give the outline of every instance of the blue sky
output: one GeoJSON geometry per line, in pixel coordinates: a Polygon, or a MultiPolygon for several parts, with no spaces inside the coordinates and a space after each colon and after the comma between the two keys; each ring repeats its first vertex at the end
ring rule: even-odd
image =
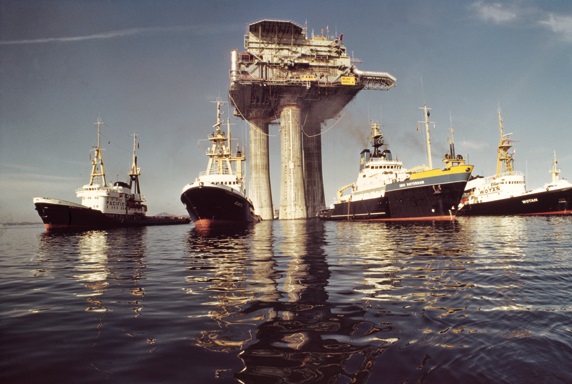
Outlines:
{"type": "MultiPolygon", "coordinates": [[[[487,175],[494,173],[498,139],[497,108],[503,109],[505,132],[514,132],[516,169],[526,173],[528,188],[539,187],[548,181],[552,152],[556,151],[563,177],[572,179],[572,5],[570,1],[355,1],[205,1],[139,0],[115,2],[101,1],[46,1],[2,0],[0,8],[0,222],[39,221],[31,200],[35,195],[76,201],[75,190],[89,181],[89,151],[96,142],[96,120],[101,114],[105,165],[109,180],[126,180],[130,164],[133,131],[138,134],[141,145],[138,153],[143,193],[147,196],[150,213],[186,214],[179,198],[182,188],[206,168],[206,139],[215,121],[215,98],[227,99],[231,49],[244,50],[244,36],[248,24],[264,18],[290,20],[317,32],[327,29],[332,36],[342,34],[346,49],[362,62],[355,65],[361,70],[386,71],[397,77],[397,86],[388,92],[362,91],[340,114],[340,118],[326,122],[322,139],[326,204],[331,203],[338,188],[356,179],[359,153],[366,143],[370,119],[381,121],[390,150],[409,168],[426,162],[422,131],[415,131],[424,101],[432,110],[433,163],[438,165],[447,145],[447,136],[452,116],[457,152],[469,157],[476,174],[487,175]]],[[[279,203],[280,171],[278,126],[270,126],[272,188],[275,205],[279,203]]],[[[245,122],[233,118],[233,132],[246,145],[248,133],[245,122]]]]}

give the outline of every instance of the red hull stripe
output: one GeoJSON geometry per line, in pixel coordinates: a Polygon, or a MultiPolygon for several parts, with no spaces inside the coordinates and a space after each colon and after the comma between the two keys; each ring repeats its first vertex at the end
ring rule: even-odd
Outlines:
{"type": "Polygon", "coordinates": [[[61,224],[62,225],[56,224],[45,223],[44,225],[46,229],[50,230],[59,229],[70,229],[77,228],[81,228],[83,227],[67,225],[61,224]]]}
{"type": "Polygon", "coordinates": [[[225,220],[200,219],[194,222],[195,228],[200,229],[206,229],[215,227],[228,226],[235,225],[233,226],[238,226],[247,224],[249,224],[243,221],[225,220]]]}
{"type": "Polygon", "coordinates": [[[397,218],[388,218],[366,219],[354,219],[348,218],[347,221],[357,221],[377,222],[398,221],[451,221],[455,220],[456,216],[454,215],[451,216],[447,215],[442,216],[429,216],[419,217],[397,218]]]}
{"type": "Polygon", "coordinates": [[[518,215],[524,216],[543,215],[563,215],[572,214],[572,210],[562,210],[558,211],[540,212],[530,213],[520,214],[518,215]]]}

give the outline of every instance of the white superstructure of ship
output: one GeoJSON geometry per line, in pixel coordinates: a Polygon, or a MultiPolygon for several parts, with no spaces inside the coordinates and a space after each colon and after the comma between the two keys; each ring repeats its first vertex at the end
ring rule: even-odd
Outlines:
{"type": "Polygon", "coordinates": [[[137,164],[137,156],[136,151],[138,147],[137,137],[134,133],[132,165],[129,174],[129,183],[118,181],[108,186],[100,142],[102,121],[99,117],[97,123],[97,145],[94,149],[89,183],[76,190],[76,196],[81,199],[81,203],[77,203],[48,197],[34,197],[33,202],[47,229],[101,229],[118,227],[183,224],[189,222],[189,218],[172,216],[146,216],[147,208],[145,203],[146,199],[141,193],[139,180],[140,170],[137,164]]]}
{"type": "Polygon", "coordinates": [[[208,140],[212,143],[207,151],[208,163],[205,171],[201,172],[194,182],[184,186],[181,195],[181,200],[188,212],[197,229],[205,229],[217,226],[225,226],[239,224],[246,224],[260,221],[260,217],[255,215],[253,205],[246,193],[246,183],[244,177],[243,166],[245,156],[238,146],[234,154],[231,147],[232,139],[230,129],[230,121],[227,119],[227,132],[222,131],[222,101],[217,99],[217,118],[213,133],[209,135],[208,140]]]}
{"type": "Polygon", "coordinates": [[[102,121],[99,117],[97,122],[98,130],[98,140],[97,145],[94,149],[90,179],[89,183],[76,190],[76,196],[81,198],[81,205],[98,210],[105,214],[120,215],[145,215],[147,211],[147,206],[143,203],[147,200],[141,193],[139,179],[140,173],[140,169],[137,165],[137,159],[136,150],[138,146],[136,134],[134,134],[132,164],[129,174],[130,179],[129,184],[118,181],[108,186],[100,143],[101,127],[102,121]]]}
{"type": "Polygon", "coordinates": [[[500,140],[497,152],[497,160],[496,173],[491,176],[483,177],[479,176],[472,179],[467,183],[463,197],[459,205],[459,215],[553,215],[570,214],[572,210],[572,183],[564,179],[559,179],[560,171],[557,167],[556,153],[554,152],[551,170],[552,178],[551,182],[547,183],[542,187],[531,190],[527,190],[524,174],[514,169],[514,151],[510,152],[513,141],[510,137],[512,133],[504,133],[503,119],[499,108],[498,117],[500,140]]]}

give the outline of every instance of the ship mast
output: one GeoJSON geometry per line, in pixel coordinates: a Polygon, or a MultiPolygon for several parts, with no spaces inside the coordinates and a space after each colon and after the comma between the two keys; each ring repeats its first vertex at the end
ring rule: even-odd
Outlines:
{"type": "Polygon", "coordinates": [[[141,194],[140,187],[139,179],[140,173],[140,169],[137,165],[137,160],[136,149],[138,148],[137,137],[136,133],[133,134],[134,139],[133,146],[133,151],[132,166],[129,174],[130,178],[130,188],[134,194],[141,194]],[[133,184],[135,185],[135,189],[133,191],[133,184]]]}
{"type": "Polygon", "coordinates": [[[427,151],[428,165],[429,169],[433,169],[432,164],[431,147],[430,142],[431,144],[430,135],[429,124],[434,122],[429,121],[430,112],[431,108],[428,108],[425,103],[424,107],[420,107],[419,109],[423,110],[424,114],[424,121],[418,123],[424,123],[425,125],[426,139],[426,147],[427,151]]]}
{"type": "Polygon", "coordinates": [[[372,144],[374,151],[372,157],[381,157],[381,155],[379,147],[381,147],[384,143],[383,139],[383,135],[380,130],[380,124],[372,121],[370,124],[371,126],[371,136],[372,144]]]}
{"type": "Polygon", "coordinates": [[[500,136],[500,142],[498,148],[498,152],[496,174],[497,177],[504,173],[511,174],[515,171],[513,165],[514,161],[513,157],[514,153],[509,153],[510,148],[512,147],[510,137],[511,133],[504,134],[503,129],[503,121],[500,108],[498,110],[498,117],[500,136]]]}
{"type": "Polygon", "coordinates": [[[233,155],[231,147],[231,139],[230,118],[227,119],[227,132],[222,131],[221,127],[223,123],[221,116],[222,116],[221,106],[225,103],[221,100],[217,98],[217,123],[213,125],[214,133],[210,134],[208,140],[212,143],[206,154],[209,158],[205,175],[224,175],[235,176],[240,183],[236,183],[236,185],[240,184],[241,191],[244,192],[245,185],[243,181],[243,169],[242,164],[245,160],[245,156],[237,145],[236,155],[233,155]],[[232,168],[235,164],[235,169],[232,168]]]}
{"type": "Polygon", "coordinates": [[[548,172],[552,174],[552,184],[557,184],[559,177],[560,169],[557,168],[557,165],[556,152],[554,151],[552,166],[551,170],[548,172]]]}
{"type": "Polygon", "coordinates": [[[222,120],[221,119],[221,109],[222,101],[217,99],[217,123],[212,127],[216,130],[208,137],[212,144],[210,149],[207,150],[207,155],[209,159],[207,167],[206,174],[227,174],[232,175],[232,170],[230,162],[231,152],[228,145],[229,139],[221,129],[222,120]]]}
{"type": "Polygon", "coordinates": [[[454,143],[454,131],[452,123],[452,117],[450,113],[450,130],[449,128],[450,137],[448,138],[449,148],[449,153],[446,153],[443,159],[446,168],[450,168],[452,166],[465,164],[465,160],[464,160],[462,155],[456,155],[454,143]]]}
{"type": "Polygon", "coordinates": [[[450,131],[449,129],[450,134],[450,138],[448,139],[449,143],[449,148],[450,152],[449,155],[454,158],[456,157],[454,145],[454,131],[452,121],[452,116],[450,112],[450,131]]]}
{"type": "Polygon", "coordinates": [[[94,148],[94,158],[92,161],[92,167],[89,185],[93,185],[96,178],[101,178],[102,186],[105,187],[107,186],[103,160],[102,155],[100,144],[100,128],[103,123],[100,116],[95,124],[96,124],[98,129],[97,140],[97,147],[94,148]]]}

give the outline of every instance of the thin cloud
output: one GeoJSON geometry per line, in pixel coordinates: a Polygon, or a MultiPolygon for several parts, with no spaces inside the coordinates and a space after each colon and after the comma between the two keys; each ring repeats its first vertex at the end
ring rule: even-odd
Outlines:
{"type": "Polygon", "coordinates": [[[76,176],[70,176],[52,175],[41,173],[2,173],[2,183],[9,182],[19,183],[32,182],[60,183],[76,182],[81,179],[76,176]]]}
{"type": "Polygon", "coordinates": [[[463,140],[462,143],[461,147],[465,150],[481,150],[485,149],[489,147],[489,144],[485,142],[477,142],[465,140],[463,140]]]}
{"type": "Polygon", "coordinates": [[[15,170],[18,172],[36,172],[38,171],[38,167],[30,165],[24,164],[7,163],[3,163],[0,168],[6,168],[15,170]]]}
{"type": "Polygon", "coordinates": [[[539,22],[542,27],[546,28],[562,38],[564,40],[568,42],[572,42],[572,15],[556,15],[551,13],[547,15],[545,19],[539,22]]]}
{"type": "MultiPolygon", "coordinates": [[[[194,35],[204,35],[225,32],[231,32],[237,30],[238,25],[229,25],[213,27],[195,26],[184,26],[156,27],[134,28],[104,32],[95,34],[79,36],[55,37],[22,40],[0,41],[0,45],[16,45],[37,44],[60,43],[69,43],[96,40],[100,40],[120,38],[135,36],[152,35],[166,33],[190,32],[194,35]]],[[[240,25],[241,30],[245,27],[240,25]]]]}
{"type": "Polygon", "coordinates": [[[54,175],[48,174],[43,171],[39,167],[32,165],[12,163],[3,163],[0,167],[1,182],[11,181],[20,183],[26,181],[34,181],[64,183],[78,180],[78,176],[70,176],[54,175]]]}
{"type": "Polygon", "coordinates": [[[516,9],[505,5],[500,3],[485,4],[484,2],[480,1],[472,5],[472,8],[475,10],[477,17],[486,21],[491,21],[497,24],[501,24],[514,21],[518,18],[518,15],[516,9]]]}
{"type": "Polygon", "coordinates": [[[491,22],[497,24],[516,24],[536,27],[540,27],[553,33],[566,42],[572,42],[572,14],[555,14],[535,7],[519,6],[516,4],[509,4],[497,2],[493,3],[487,3],[483,1],[479,1],[471,5],[471,8],[477,18],[487,22],[491,22]]]}
{"type": "Polygon", "coordinates": [[[22,203],[31,204],[32,197],[39,196],[59,198],[66,200],[72,199],[75,195],[75,189],[80,185],[80,181],[71,177],[47,175],[37,175],[29,174],[25,175],[3,174],[0,180],[0,188],[5,192],[0,198],[9,204],[11,210],[13,205],[22,203]]]}

